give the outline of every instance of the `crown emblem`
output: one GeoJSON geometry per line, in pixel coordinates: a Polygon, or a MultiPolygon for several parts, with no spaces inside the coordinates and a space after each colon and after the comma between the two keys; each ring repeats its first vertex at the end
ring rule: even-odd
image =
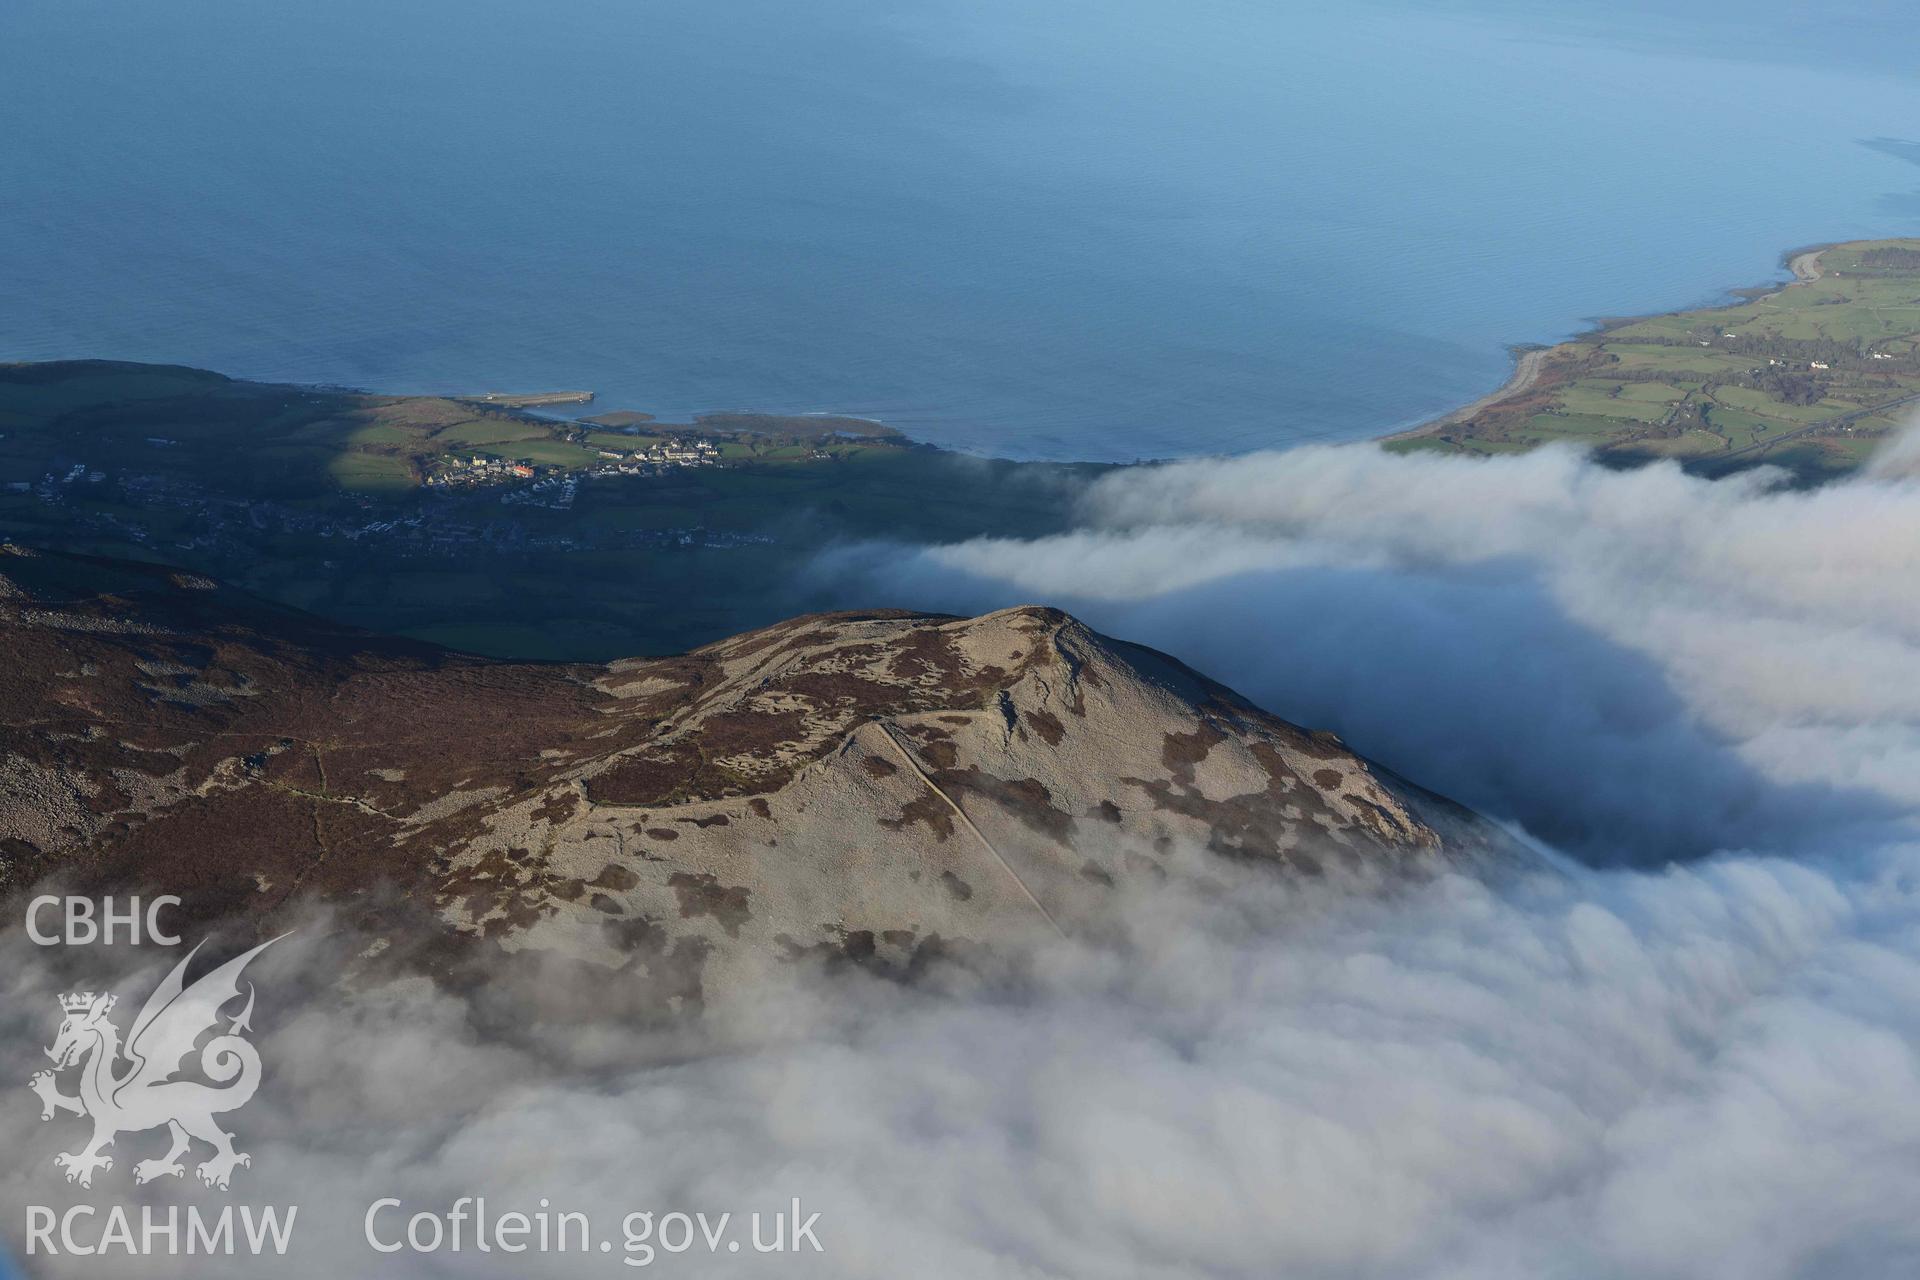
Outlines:
{"type": "MultiPolygon", "coordinates": [[[[181,1160],[197,1141],[215,1150],[194,1172],[202,1184],[225,1191],[236,1169],[251,1165],[251,1156],[234,1148],[233,1138],[214,1117],[242,1108],[254,1095],[262,1077],[259,1053],[243,1033],[250,1032],[254,987],[240,978],[247,963],[278,939],[269,939],[187,984],[185,974],[199,947],[189,952],[149,994],[129,1029],[116,1026],[106,1017],[117,1003],[112,992],[87,990],[57,995],[64,1017],[52,1046],[44,1050],[53,1067],[35,1072],[28,1085],[40,1100],[43,1121],[67,1113],[91,1119],[91,1137],[84,1146],[55,1157],[68,1182],[87,1189],[99,1173],[113,1170],[116,1158],[103,1150],[121,1136],[165,1127],[173,1142],[162,1156],[133,1163],[134,1184],[186,1173],[181,1160]],[[59,1076],[74,1070],[80,1075],[78,1095],[61,1092],[59,1076]],[[197,1044],[199,1080],[177,1079],[197,1044]],[[231,1019],[222,1010],[245,995],[246,1007],[231,1019]]],[[[0,1274],[12,1275],[0,1253],[0,1274]]]]}

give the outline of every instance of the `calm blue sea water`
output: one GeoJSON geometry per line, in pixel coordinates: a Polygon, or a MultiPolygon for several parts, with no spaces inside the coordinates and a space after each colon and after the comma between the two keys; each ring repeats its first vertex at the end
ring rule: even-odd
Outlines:
{"type": "Polygon", "coordinates": [[[1505,343],[1565,336],[1588,316],[1688,304],[1773,275],[1781,249],[1813,240],[1920,230],[1920,34],[1905,3],[1702,0],[1684,7],[1654,0],[1316,4],[1186,0],[815,0],[540,0],[337,0],[305,5],[239,0],[9,0],[0,7],[0,359],[98,355],[188,362],[246,375],[411,390],[595,388],[606,408],[832,410],[879,416],[946,445],[1009,455],[1128,459],[1370,435],[1473,397],[1505,376],[1505,343]]]}

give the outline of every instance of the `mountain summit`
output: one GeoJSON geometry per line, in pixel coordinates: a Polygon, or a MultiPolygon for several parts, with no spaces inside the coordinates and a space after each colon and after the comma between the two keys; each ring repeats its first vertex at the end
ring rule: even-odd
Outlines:
{"type": "Polygon", "coordinates": [[[938,953],[1093,920],[1105,895],[1219,858],[1312,874],[1338,868],[1381,877],[1509,857],[1512,846],[1485,821],[1357,756],[1331,735],[1299,730],[1161,653],[1101,636],[1058,610],[1018,607],[970,619],[887,611],[806,616],[674,657],[589,665],[496,661],[353,631],[166,568],[11,548],[0,559],[0,631],[12,660],[0,677],[7,750],[0,768],[0,877],[17,887],[57,871],[101,891],[140,887],[180,894],[195,915],[271,917],[314,895],[380,929],[400,917],[434,920],[447,938],[545,950],[660,976],[687,999],[738,967],[814,955],[907,971],[938,953]]]}

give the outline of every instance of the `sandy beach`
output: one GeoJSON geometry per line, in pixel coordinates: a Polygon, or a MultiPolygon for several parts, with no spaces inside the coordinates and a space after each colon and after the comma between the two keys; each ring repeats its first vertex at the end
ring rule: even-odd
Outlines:
{"type": "Polygon", "coordinates": [[[1796,255],[1790,259],[1788,266],[1797,281],[1810,283],[1818,280],[1822,274],[1818,264],[1825,247],[1806,251],[1796,255]]]}
{"type": "Polygon", "coordinates": [[[1537,382],[1551,347],[1535,347],[1520,352],[1510,378],[1494,391],[1418,426],[1381,437],[1382,440],[1408,439],[1433,434],[1446,427],[1472,418],[1479,413],[1503,401],[1526,392],[1537,382]]]}

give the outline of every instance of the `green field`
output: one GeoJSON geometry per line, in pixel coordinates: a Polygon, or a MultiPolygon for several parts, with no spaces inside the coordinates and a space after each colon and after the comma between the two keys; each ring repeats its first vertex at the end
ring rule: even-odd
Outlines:
{"type": "Polygon", "coordinates": [[[1739,303],[1620,322],[1547,351],[1540,377],[1531,388],[1496,401],[1464,420],[1446,420],[1426,433],[1396,438],[1388,447],[1492,454],[1561,441],[1595,449],[1604,460],[1632,463],[1670,456],[1711,474],[1758,464],[1782,465],[1812,481],[1858,468],[1901,419],[1920,405],[1920,378],[1920,239],[1852,242],[1819,250],[1815,278],[1749,294],[1739,303]]]}

